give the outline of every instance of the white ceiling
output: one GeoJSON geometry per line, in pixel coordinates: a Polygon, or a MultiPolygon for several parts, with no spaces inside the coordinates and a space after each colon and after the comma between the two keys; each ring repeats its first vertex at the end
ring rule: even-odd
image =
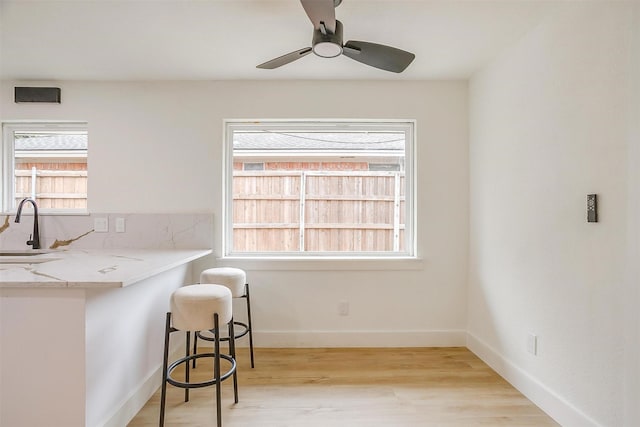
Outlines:
{"type": "Polygon", "coordinates": [[[558,2],[554,1],[526,0],[412,0],[345,0],[336,10],[336,16],[344,24],[344,41],[352,39],[390,45],[416,54],[416,59],[403,74],[390,73],[366,66],[343,56],[325,59],[311,55],[275,70],[255,69],[257,64],[311,44],[312,26],[298,0],[0,0],[0,78],[28,80],[212,80],[235,79],[464,79],[539,23],[558,2]]]}

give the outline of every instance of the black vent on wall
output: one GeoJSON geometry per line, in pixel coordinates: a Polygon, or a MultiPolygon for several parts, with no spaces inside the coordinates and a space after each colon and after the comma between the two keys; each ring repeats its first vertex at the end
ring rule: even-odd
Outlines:
{"type": "Polygon", "coordinates": [[[15,103],[27,103],[32,102],[57,103],[61,103],[61,92],[60,88],[50,87],[14,87],[15,103]]]}

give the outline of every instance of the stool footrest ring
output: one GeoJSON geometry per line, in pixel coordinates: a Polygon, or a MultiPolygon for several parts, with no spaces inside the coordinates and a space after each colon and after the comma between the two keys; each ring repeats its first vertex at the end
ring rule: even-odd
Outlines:
{"type": "MultiPolygon", "coordinates": [[[[193,383],[189,383],[176,380],[171,377],[171,372],[183,363],[187,363],[193,360],[206,357],[213,358],[217,357],[215,353],[205,353],[201,354],[190,355],[177,360],[167,367],[167,382],[177,387],[189,389],[207,387],[215,384],[218,382],[215,378],[205,381],[193,383]]],[[[220,382],[225,380],[231,376],[236,370],[236,362],[230,355],[220,354],[219,356],[221,360],[225,360],[230,363],[229,369],[220,375],[220,382]]]]}
{"type": "MultiPolygon", "coordinates": [[[[243,328],[240,333],[234,333],[234,338],[237,339],[242,337],[248,334],[250,330],[247,324],[238,321],[234,321],[234,325],[237,325],[243,328]]],[[[197,337],[203,340],[212,342],[215,341],[215,337],[206,336],[201,334],[201,331],[196,332],[197,337]]],[[[220,337],[219,341],[228,341],[230,337],[226,336],[224,337],[220,337]]],[[[214,333],[213,329],[208,332],[214,333]]]]}

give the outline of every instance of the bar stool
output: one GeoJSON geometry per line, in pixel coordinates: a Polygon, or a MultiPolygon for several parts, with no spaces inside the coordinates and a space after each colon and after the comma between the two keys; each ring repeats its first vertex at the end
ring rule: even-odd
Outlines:
{"type": "MultiPolygon", "coordinates": [[[[248,334],[249,340],[251,367],[254,368],[254,355],[252,331],[252,320],[251,315],[249,285],[246,279],[246,274],[244,270],[238,268],[224,267],[205,269],[200,276],[200,284],[216,284],[225,286],[230,290],[233,298],[243,298],[246,300],[247,318],[247,324],[235,320],[234,324],[243,328],[240,332],[235,335],[236,340],[248,334]]],[[[193,352],[196,353],[197,343],[198,338],[209,341],[213,341],[212,337],[203,335],[199,332],[196,332],[194,340],[194,347],[193,352]]],[[[221,337],[220,341],[228,341],[229,337],[221,337]]],[[[192,364],[195,368],[195,359],[192,364]]]]}
{"type": "Polygon", "coordinates": [[[177,387],[185,389],[185,402],[189,402],[189,389],[216,385],[216,391],[217,426],[221,427],[222,422],[221,399],[221,382],[233,375],[234,401],[238,404],[237,377],[235,355],[234,328],[231,291],[227,287],[213,284],[189,286],[182,287],[173,292],[170,301],[170,311],[166,316],[162,387],[159,426],[163,427],[164,423],[167,383],[177,387]],[[196,354],[189,355],[190,344],[189,340],[191,331],[202,331],[211,330],[214,335],[214,353],[196,354]],[[213,362],[213,378],[199,382],[190,382],[189,362],[201,358],[211,358],[213,362]],[[179,331],[186,331],[186,355],[168,366],[169,341],[170,334],[179,331]],[[219,326],[228,324],[229,344],[229,355],[220,353],[220,345],[219,326]],[[185,373],[185,381],[179,381],[172,377],[172,373],[179,365],[184,365],[185,373]],[[225,363],[226,370],[221,373],[221,360],[225,363]]]}

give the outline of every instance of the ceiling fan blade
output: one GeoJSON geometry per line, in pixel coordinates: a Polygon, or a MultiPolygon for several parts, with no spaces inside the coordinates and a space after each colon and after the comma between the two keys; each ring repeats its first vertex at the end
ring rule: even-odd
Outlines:
{"type": "Polygon", "coordinates": [[[313,24],[315,29],[319,30],[321,27],[320,23],[323,22],[326,29],[331,33],[335,33],[335,28],[336,24],[334,0],[300,0],[305,11],[313,24]]]}
{"type": "Polygon", "coordinates": [[[312,47],[307,47],[302,49],[286,54],[271,60],[263,63],[257,66],[256,68],[267,69],[274,69],[287,64],[305,56],[312,52],[312,47]]]}
{"type": "Polygon", "coordinates": [[[388,71],[399,73],[405,70],[408,66],[415,58],[414,54],[403,50],[388,46],[372,43],[360,41],[348,41],[343,47],[343,54],[350,58],[367,65],[388,71]]]}

